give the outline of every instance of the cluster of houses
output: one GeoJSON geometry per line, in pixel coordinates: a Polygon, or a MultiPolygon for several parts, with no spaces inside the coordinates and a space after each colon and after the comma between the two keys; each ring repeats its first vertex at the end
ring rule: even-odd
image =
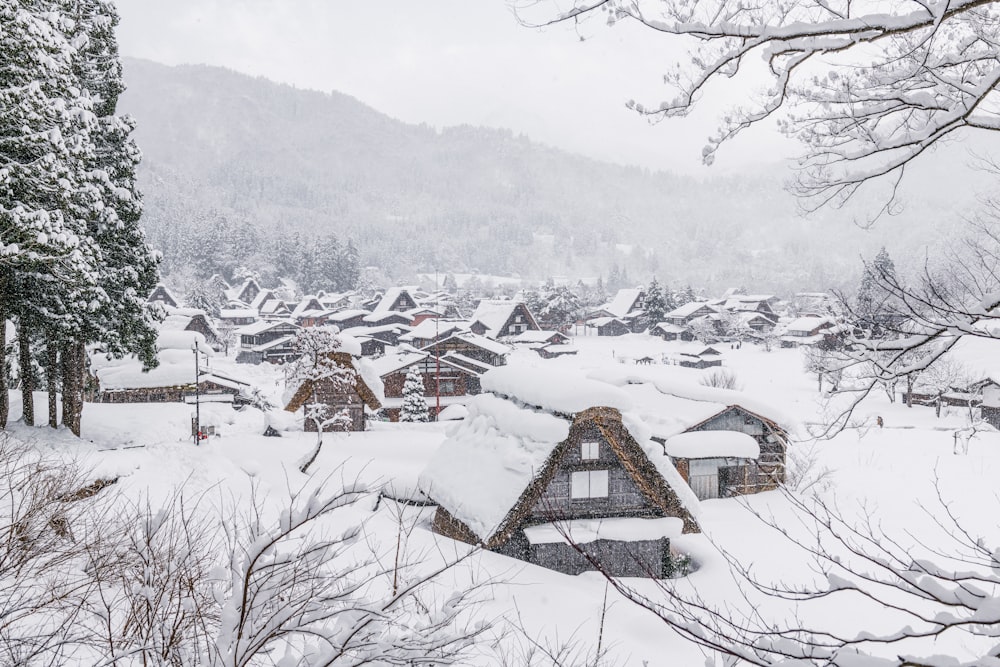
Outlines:
{"type": "MultiPolygon", "coordinates": [[[[771,336],[783,347],[815,346],[835,347],[845,329],[833,315],[832,299],[828,295],[816,293],[796,295],[798,318],[785,315],[789,305],[773,295],[740,294],[730,289],[722,298],[690,301],[664,314],[662,322],[650,323],[645,307],[646,293],[642,288],[620,289],[612,300],[587,314],[586,326],[600,336],[616,336],[632,333],[647,332],[669,341],[699,341],[710,343],[726,340],[771,336]]],[[[705,367],[703,359],[698,367],[705,367]]]]}

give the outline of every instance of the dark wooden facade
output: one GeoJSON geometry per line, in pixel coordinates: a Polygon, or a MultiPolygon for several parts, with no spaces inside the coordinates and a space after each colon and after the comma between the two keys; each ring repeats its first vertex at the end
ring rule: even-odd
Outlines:
{"type": "Polygon", "coordinates": [[[631,333],[631,329],[626,323],[619,319],[614,318],[596,326],[598,336],[619,336],[631,333]]]}

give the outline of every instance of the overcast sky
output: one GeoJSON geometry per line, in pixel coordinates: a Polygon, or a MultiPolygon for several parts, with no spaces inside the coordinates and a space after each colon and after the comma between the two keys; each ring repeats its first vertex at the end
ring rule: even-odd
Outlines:
{"type": "MultiPolygon", "coordinates": [[[[705,100],[696,117],[652,124],[624,107],[629,98],[651,104],[672,96],[662,84],[662,76],[673,55],[664,45],[663,38],[635,27],[621,26],[609,30],[594,22],[583,29],[584,40],[568,25],[539,30],[521,27],[504,0],[177,0],[117,0],[122,19],[118,38],[123,55],[146,58],[166,64],[199,63],[218,65],[305,88],[346,93],[397,119],[440,126],[465,123],[510,128],[537,140],[600,159],[704,175],[709,173],[700,163],[701,148],[725,105],[740,101],[732,90],[705,100]]],[[[720,154],[714,170],[738,169],[791,154],[795,146],[765,130],[746,135],[720,154]]]]}

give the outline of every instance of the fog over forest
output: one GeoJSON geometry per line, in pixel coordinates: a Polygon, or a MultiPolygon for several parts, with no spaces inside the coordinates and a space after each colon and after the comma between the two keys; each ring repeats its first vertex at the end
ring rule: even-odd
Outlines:
{"type": "MultiPolygon", "coordinates": [[[[384,283],[412,281],[416,272],[477,272],[542,280],[549,277],[596,278],[620,267],[634,283],[654,276],[668,284],[691,284],[708,291],[734,286],[785,293],[856,285],[862,262],[885,244],[903,269],[919,266],[927,247],[941,239],[941,221],[955,222],[964,211],[954,208],[956,192],[975,193],[987,179],[963,169],[936,169],[932,180],[916,165],[904,182],[902,211],[865,230],[858,223],[878,209],[874,198],[859,197],[851,210],[828,209],[804,217],[782,183],[791,176],[790,165],[763,160],[759,169],[736,176],[719,171],[704,179],[607,164],[559,150],[501,130],[467,126],[439,129],[402,123],[344,94],[307,91],[207,65],[170,67],[143,60],[125,59],[127,90],[120,107],[138,120],[136,139],[144,153],[139,179],[146,204],[144,220],[150,241],[164,253],[164,274],[190,267],[203,276],[248,265],[266,277],[282,264],[280,238],[301,245],[314,235],[331,235],[358,248],[362,265],[379,267],[384,283]]],[[[935,159],[960,165],[969,158],[962,146],[939,151],[935,159]]]]}

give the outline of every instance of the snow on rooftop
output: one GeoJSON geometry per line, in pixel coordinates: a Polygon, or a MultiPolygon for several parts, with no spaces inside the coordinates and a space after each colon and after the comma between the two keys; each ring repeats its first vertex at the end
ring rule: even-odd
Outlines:
{"type": "Polygon", "coordinates": [[[784,327],[784,331],[787,332],[795,331],[800,332],[808,332],[813,330],[820,326],[827,324],[831,325],[835,324],[835,319],[828,317],[801,317],[788,322],[784,327]]]}
{"type": "Polygon", "coordinates": [[[759,443],[751,436],[742,432],[721,430],[708,430],[683,433],[668,438],[664,444],[664,450],[669,456],[677,458],[704,458],[731,457],[757,459],[760,454],[759,443]]]}
{"type": "Polygon", "coordinates": [[[615,297],[601,308],[616,317],[622,317],[628,314],[632,309],[641,294],[642,290],[638,288],[628,288],[619,290],[615,297]]]}
{"type": "Polygon", "coordinates": [[[479,304],[470,320],[471,322],[479,321],[495,334],[499,333],[515,309],[522,302],[513,300],[503,301],[482,300],[479,304]]]}
{"type": "Polygon", "coordinates": [[[708,302],[702,301],[695,301],[682,305],[666,314],[665,317],[670,318],[674,318],[687,317],[703,307],[708,306],[708,302]]]}
{"type": "Polygon", "coordinates": [[[605,382],[589,379],[581,373],[564,369],[541,368],[536,366],[506,366],[493,369],[481,376],[482,390],[514,398],[526,404],[565,414],[571,414],[596,406],[614,407],[622,411],[632,409],[632,403],[627,394],[605,382]]]}
{"type": "Polygon", "coordinates": [[[498,527],[559,442],[568,437],[569,423],[553,415],[524,408],[490,394],[480,394],[467,403],[468,417],[456,425],[419,477],[420,489],[473,531],[482,540],[488,539],[498,527]]]}
{"type": "Polygon", "coordinates": [[[204,335],[199,332],[194,331],[174,330],[161,330],[157,337],[157,350],[164,350],[168,349],[177,350],[185,350],[190,355],[197,342],[199,348],[205,355],[211,355],[213,352],[206,340],[204,335]]]}
{"type": "Polygon", "coordinates": [[[379,377],[383,377],[406,367],[427,357],[427,353],[415,352],[408,352],[404,351],[392,354],[387,354],[371,361],[371,365],[379,377]]]}
{"type": "Polygon", "coordinates": [[[530,544],[558,543],[583,544],[600,540],[624,541],[628,542],[678,537],[682,534],[683,522],[680,518],[671,517],[646,519],[620,517],[622,518],[581,519],[542,524],[525,528],[524,532],[530,544]]]}
{"type": "MultiPolygon", "coordinates": [[[[687,369],[666,366],[662,367],[649,366],[645,367],[617,365],[598,368],[587,373],[588,378],[605,382],[627,390],[630,384],[647,384],[653,387],[666,398],[682,399],[687,402],[678,406],[670,406],[669,402],[663,403],[661,408],[655,409],[655,402],[647,397],[643,417],[648,423],[666,426],[665,422],[688,423],[688,428],[712,416],[726,407],[736,405],[774,422],[791,435],[799,429],[796,421],[762,397],[745,392],[701,385],[697,380],[704,375],[701,371],[683,372],[687,369]],[[716,410],[710,414],[704,414],[712,409],[716,410]]],[[[656,428],[657,437],[669,436],[680,431],[669,432],[663,428],[656,428]]],[[[634,390],[625,392],[632,394],[634,390]]]]}
{"type": "Polygon", "coordinates": [[[372,361],[366,358],[354,358],[353,363],[355,368],[365,383],[374,395],[380,404],[384,404],[386,400],[385,396],[384,385],[378,373],[374,367],[372,361]]]}
{"type": "Polygon", "coordinates": [[[392,287],[387,289],[372,312],[374,314],[381,315],[385,315],[391,312],[391,307],[405,290],[403,287],[392,287]]]}

